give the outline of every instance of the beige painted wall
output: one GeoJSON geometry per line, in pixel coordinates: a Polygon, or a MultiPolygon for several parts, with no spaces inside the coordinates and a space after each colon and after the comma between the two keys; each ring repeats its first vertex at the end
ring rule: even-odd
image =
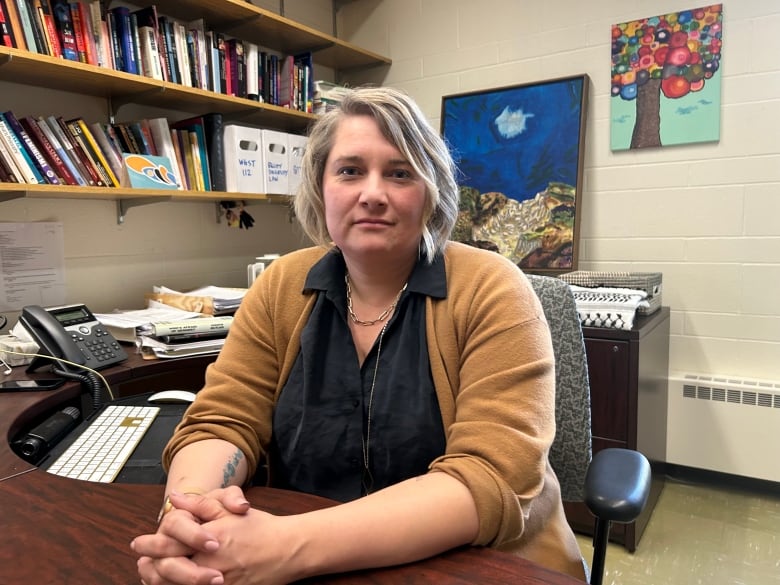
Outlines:
{"type": "Polygon", "coordinates": [[[587,73],[592,82],[588,120],[581,230],[581,269],[662,271],[664,280],[664,303],[672,308],[671,370],[780,380],[780,216],[780,4],[775,0],[724,1],[724,48],[720,142],[613,154],[609,148],[610,86],[610,26],[616,23],[699,6],[696,2],[623,0],[479,0],[360,0],[341,9],[339,27],[348,40],[394,59],[385,77],[368,71],[350,77],[351,83],[377,82],[404,88],[420,102],[431,120],[438,128],[442,95],[587,73]]]}

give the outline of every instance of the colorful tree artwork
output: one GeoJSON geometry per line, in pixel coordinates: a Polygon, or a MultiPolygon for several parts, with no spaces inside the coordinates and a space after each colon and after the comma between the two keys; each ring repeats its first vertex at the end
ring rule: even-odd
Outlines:
{"type": "Polygon", "coordinates": [[[722,51],[722,4],[709,6],[613,25],[612,38],[611,100],[612,104],[612,150],[619,150],[719,140],[720,70],[722,51]]]}

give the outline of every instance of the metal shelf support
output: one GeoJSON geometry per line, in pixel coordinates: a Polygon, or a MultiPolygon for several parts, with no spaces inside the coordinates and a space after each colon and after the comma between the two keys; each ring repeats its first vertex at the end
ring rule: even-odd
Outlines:
{"type": "Polygon", "coordinates": [[[155,203],[170,201],[172,198],[148,197],[147,198],[143,198],[121,199],[117,200],[117,222],[120,226],[124,223],[126,214],[130,208],[155,203]]]}

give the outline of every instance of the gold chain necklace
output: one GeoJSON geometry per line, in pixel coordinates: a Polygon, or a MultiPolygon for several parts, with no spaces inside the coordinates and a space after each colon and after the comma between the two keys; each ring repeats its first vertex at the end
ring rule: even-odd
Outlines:
{"type": "Polygon", "coordinates": [[[362,482],[366,494],[370,493],[373,485],[373,478],[370,471],[370,457],[369,453],[370,445],[371,419],[373,399],[382,346],[383,338],[388,324],[384,324],[378,337],[377,353],[369,396],[367,411],[366,433],[362,440],[362,445],[364,469],[365,476],[362,482]]]}
{"type": "Polygon", "coordinates": [[[363,326],[371,326],[379,322],[383,322],[392,312],[395,308],[402,294],[407,287],[407,282],[399,291],[391,305],[386,309],[374,320],[365,321],[358,318],[354,312],[353,308],[352,293],[350,283],[349,274],[345,273],[345,278],[347,297],[347,307],[350,318],[355,324],[363,326]]]}

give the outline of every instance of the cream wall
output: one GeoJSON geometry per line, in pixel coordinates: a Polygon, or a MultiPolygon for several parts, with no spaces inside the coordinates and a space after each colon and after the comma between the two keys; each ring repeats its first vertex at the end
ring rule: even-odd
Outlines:
{"type": "Polygon", "coordinates": [[[438,128],[442,95],[587,73],[592,81],[588,116],[582,207],[580,269],[651,271],[663,272],[663,301],[672,308],[670,369],[780,381],[780,159],[780,4],[775,0],[725,0],[721,142],[614,154],[609,149],[610,31],[611,24],[704,5],[680,0],[544,0],[361,0],[340,10],[339,28],[347,40],[393,58],[393,65],[385,72],[369,71],[351,75],[349,81],[383,83],[403,88],[416,98],[438,128]]]}

